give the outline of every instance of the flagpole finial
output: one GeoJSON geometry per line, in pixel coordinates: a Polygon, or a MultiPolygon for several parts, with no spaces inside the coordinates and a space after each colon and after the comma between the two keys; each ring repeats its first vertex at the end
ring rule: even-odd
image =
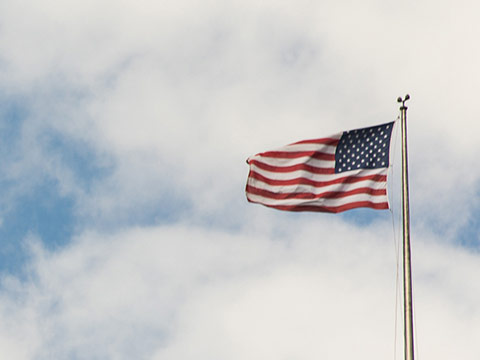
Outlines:
{"type": "Polygon", "coordinates": [[[402,105],[400,109],[403,110],[403,109],[407,109],[406,105],[405,107],[405,102],[410,99],[410,95],[408,94],[407,93],[403,99],[401,98],[403,97],[398,97],[397,101],[398,103],[402,103],[402,105]]]}

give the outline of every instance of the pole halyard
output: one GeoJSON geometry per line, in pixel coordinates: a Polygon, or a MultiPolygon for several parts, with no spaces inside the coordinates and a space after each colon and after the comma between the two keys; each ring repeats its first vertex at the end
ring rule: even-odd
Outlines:
{"type": "Polygon", "coordinates": [[[407,121],[406,117],[407,107],[404,103],[411,98],[408,94],[402,99],[400,96],[397,101],[402,104],[400,108],[401,114],[402,142],[402,198],[403,220],[403,269],[404,291],[404,348],[405,360],[414,360],[414,344],[413,321],[412,290],[411,261],[410,236],[409,194],[408,173],[407,129],[407,121]]]}

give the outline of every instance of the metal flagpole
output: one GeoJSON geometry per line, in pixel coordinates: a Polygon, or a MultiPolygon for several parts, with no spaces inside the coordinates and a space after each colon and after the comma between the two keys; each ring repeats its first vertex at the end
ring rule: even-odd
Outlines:
{"type": "Polygon", "coordinates": [[[403,263],[404,295],[404,348],[405,360],[414,360],[414,348],[413,325],[412,290],[411,263],[410,236],[409,196],[408,175],[407,129],[406,118],[407,108],[404,103],[411,97],[407,94],[403,100],[400,96],[397,101],[402,104],[400,108],[401,112],[402,144],[402,181],[403,227],[403,263]]]}

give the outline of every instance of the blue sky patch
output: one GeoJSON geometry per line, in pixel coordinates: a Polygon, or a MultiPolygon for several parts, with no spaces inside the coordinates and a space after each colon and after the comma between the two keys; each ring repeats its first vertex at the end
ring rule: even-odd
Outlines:
{"type": "Polygon", "coordinates": [[[25,245],[28,236],[34,236],[40,238],[46,249],[55,249],[69,242],[74,230],[75,221],[74,214],[74,199],[60,196],[55,181],[47,181],[41,185],[37,186],[32,192],[16,199],[14,206],[3,217],[0,229],[0,272],[17,273],[28,258],[28,250],[25,245]]]}

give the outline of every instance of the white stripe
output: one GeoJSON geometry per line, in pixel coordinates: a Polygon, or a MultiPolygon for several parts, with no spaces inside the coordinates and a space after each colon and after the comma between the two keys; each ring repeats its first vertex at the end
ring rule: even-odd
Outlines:
{"type": "Polygon", "coordinates": [[[263,176],[269,179],[274,180],[289,180],[296,179],[302,177],[314,181],[328,181],[335,180],[339,178],[354,176],[384,175],[388,174],[387,173],[388,168],[368,169],[359,169],[337,174],[314,174],[305,170],[300,170],[289,172],[283,173],[277,172],[273,172],[261,169],[257,166],[253,164],[250,164],[250,169],[263,176]]]}
{"type": "MultiPolygon", "coordinates": [[[[319,144],[311,143],[305,144],[291,144],[274,149],[264,152],[296,152],[309,151],[320,152],[328,154],[335,154],[336,149],[336,145],[319,144]]],[[[250,157],[253,158],[257,156],[262,156],[259,154],[250,157]]]]}
{"type": "Polygon", "coordinates": [[[320,187],[316,187],[308,185],[299,184],[295,185],[270,185],[256,179],[248,178],[247,184],[261,190],[266,190],[278,194],[301,193],[306,193],[319,194],[331,191],[339,191],[344,192],[362,188],[369,188],[377,190],[386,189],[386,182],[381,182],[370,180],[366,180],[354,183],[333,184],[331,185],[320,187]]]}
{"type": "Polygon", "coordinates": [[[308,156],[296,158],[289,159],[281,158],[283,159],[260,156],[251,159],[272,166],[278,166],[283,167],[296,165],[301,164],[305,164],[316,167],[323,168],[334,168],[335,164],[335,160],[319,160],[308,156]]]}
{"type": "Polygon", "coordinates": [[[387,196],[385,195],[381,195],[375,196],[367,194],[360,194],[348,196],[343,198],[333,199],[327,199],[323,198],[311,200],[301,199],[281,199],[283,200],[266,198],[262,196],[253,194],[247,193],[247,198],[252,202],[258,203],[266,205],[277,206],[294,206],[298,205],[307,206],[322,206],[335,207],[344,205],[355,202],[368,201],[377,204],[384,203],[388,203],[387,196]]]}
{"type": "Polygon", "coordinates": [[[299,145],[302,143],[313,143],[320,140],[325,141],[332,139],[334,140],[338,140],[342,137],[343,133],[344,132],[340,132],[326,137],[313,139],[300,141],[286,145],[288,146],[299,145]]]}

